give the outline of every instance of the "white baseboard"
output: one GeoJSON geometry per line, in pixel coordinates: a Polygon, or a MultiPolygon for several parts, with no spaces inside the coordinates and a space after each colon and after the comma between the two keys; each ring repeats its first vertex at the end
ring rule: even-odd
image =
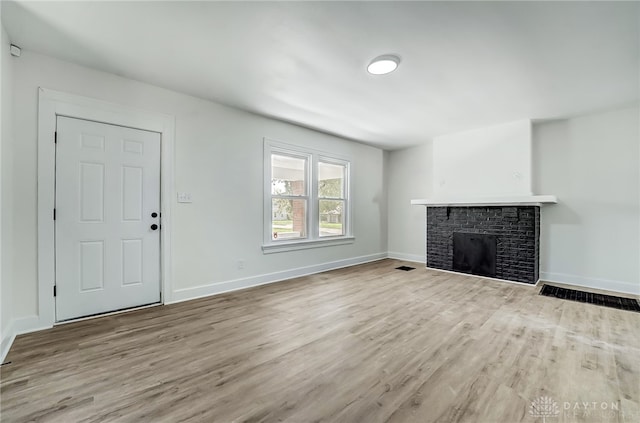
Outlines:
{"type": "Polygon", "coordinates": [[[54,327],[51,325],[43,324],[37,315],[32,315],[34,316],[30,316],[14,319],[13,323],[16,335],[19,335],[51,328],[54,327]]]}
{"type": "Polygon", "coordinates": [[[421,255],[412,254],[397,252],[391,252],[391,251],[386,254],[388,258],[401,260],[424,264],[426,263],[425,256],[421,255]]]}
{"type": "Polygon", "coordinates": [[[375,261],[387,258],[387,252],[368,255],[303,267],[288,270],[227,281],[218,282],[191,288],[180,289],[174,291],[170,302],[166,302],[165,304],[177,303],[218,294],[272,283],[322,272],[375,261]]]}
{"type": "Polygon", "coordinates": [[[38,316],[28,316],[12,320],[9,324],[3,336],[1,343],[0,356],[0,360],[3,361],[8,353],[14,341],[16,336],[28,333],[52,328],[51,325],[42,324],[38,316]]]}
{"type": "Polygon", "coordinates": [[[540,278],[542,282],[547,281],[582,287],[593,288],[603,290],[623,293],[636,295],[640,295],[640,283],[636,284],[628,282],[593,278],[559,273],[545,272],[540,272],[540,278]]]}
{"type": "Polygon", "coordinates": [[[13,321],[10,321],[6,328],[2,334],[2,338],[0,344],[0,363],[4,362],[6,356],[8,352],[12,345],[16,335],[14,328],[13,321]]]}

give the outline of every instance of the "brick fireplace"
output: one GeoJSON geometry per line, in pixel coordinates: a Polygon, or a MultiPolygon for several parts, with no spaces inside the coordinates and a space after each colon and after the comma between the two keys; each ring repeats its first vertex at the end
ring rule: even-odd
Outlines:
{"type": "Polygon", "coordinates": [[[432,207],[427,205],[426,258],[426,266],[430,268],[482,275],[513,281],[534,284],[538,281],[539,263],[540,206],[436,206],[432,207]],[[474,270],[474,266],[455,268],[454,251],[460,261],[472,264],[483,251],[482,243],[473,251],[455,251],[454,234],[467,234],[490,235],[496,246],[491,254],[494,261],[492,270],[495,274],[474,270]]]}
{"type": "Polygon", "coordinates": [[[539,274],[541,207],[557,203],[558,199],[553,195],[536,195],[533,190],[531,121],[526,119],[483,128],[435,137],[432,144],[432,169],[430,198],[412,200],[410,204],[426,206],[426,267],[435,269],[465,273],[530,284],[537,283],[539,274]]]}

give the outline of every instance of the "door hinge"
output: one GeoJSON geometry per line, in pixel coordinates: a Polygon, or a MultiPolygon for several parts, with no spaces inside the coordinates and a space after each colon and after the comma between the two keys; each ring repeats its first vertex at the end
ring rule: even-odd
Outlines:
{"type": "Polygon", "coordinates": [[[53,290],[53,296],[56,297],[57,295],[57,287],[58,286],[54,285],[53,290]]]}
{"type": "Polygon", "coordinates": [[[57,144],[57,132],[58,131],[54,132],[54,143],[57,144]]]}
{"type": "Polygon", "coordinates": [[[55,222],[56,218],[56,210],[54,207],[53,212],[53,219],[55,222]]]}

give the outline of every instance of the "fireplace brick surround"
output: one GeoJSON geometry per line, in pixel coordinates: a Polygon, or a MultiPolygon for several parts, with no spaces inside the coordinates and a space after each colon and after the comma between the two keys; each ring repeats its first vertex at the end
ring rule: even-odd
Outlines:
{"type": "Polygon", "coordinates": [[[453,232],[460,232],[482,234],[491,234],[497,236],[496,271],[496,278],[513,281],[534,284],[538,281],[539,263],[540,206],[427,206],[426,266],[430,268],[453,271],[453,232]]]}

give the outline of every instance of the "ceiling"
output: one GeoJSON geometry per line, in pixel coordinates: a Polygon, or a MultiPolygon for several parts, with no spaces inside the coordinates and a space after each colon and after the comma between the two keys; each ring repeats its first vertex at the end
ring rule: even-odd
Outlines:
{"type": "Polygon", "coordinates": [[[391,150],[417,144],[436,136],[525,118],[548,119],[567,117],[639,102],[639,2],[623,2],[293,2],[2,2],[3,23],[13,42],[26,49],[319,130],[391,150]],[[392,53],[402,58],[399,68],[389,75],[373,76],[365,71],[372,57],[392,53]]]}

